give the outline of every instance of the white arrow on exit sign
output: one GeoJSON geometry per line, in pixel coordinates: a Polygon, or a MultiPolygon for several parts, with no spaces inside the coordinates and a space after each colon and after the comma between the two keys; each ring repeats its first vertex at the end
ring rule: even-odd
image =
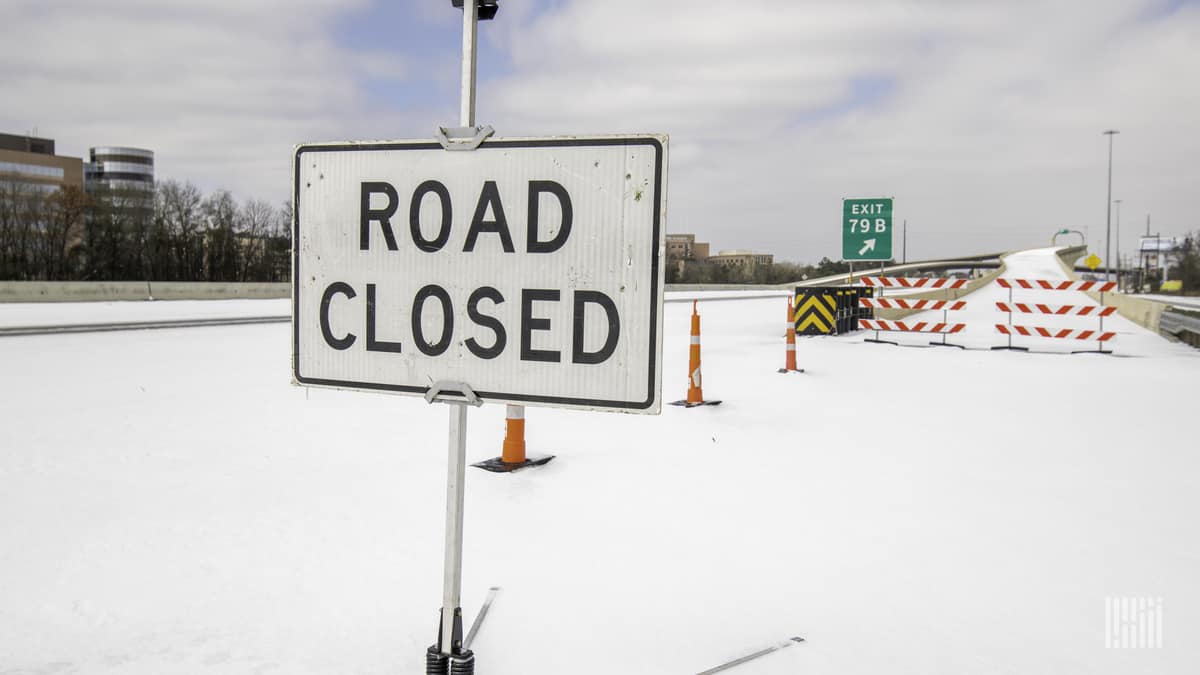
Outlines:
{"type": "Polygon", "coordinates": [[[875,248],[876,240],[874,238],[865,240],[864,246],[857,252],[861,256],[875,248]]]}

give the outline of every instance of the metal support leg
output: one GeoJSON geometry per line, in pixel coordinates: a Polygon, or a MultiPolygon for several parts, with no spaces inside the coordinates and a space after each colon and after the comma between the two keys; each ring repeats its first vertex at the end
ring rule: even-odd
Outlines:
{"type": "Polygon", "coordinates": [[[474,656],[463,647],[463,626],[461,604],[461,582],[465,480],[465,463],[467,403],[447,402],[449,410],[449,431],[446,506],[443,600],[439,618],[438,642],[428,649],[426,656],[426,675],[468,674],[473,672],[474,656]]]}
{"type": "Polygon", "coordinates": [[[439,639],[439,652],[454,655],[462,649],[461,580],[463,529],[463,513],[465,486],[465,459],[467,407],[462,403],[449,403],[450,414],[446,506],[443,598],[439,639]]]}

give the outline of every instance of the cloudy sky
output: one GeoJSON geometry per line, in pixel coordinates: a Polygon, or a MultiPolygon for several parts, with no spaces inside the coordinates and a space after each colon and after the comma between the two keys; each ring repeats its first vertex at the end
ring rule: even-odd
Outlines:
{"type": "MultiPolygon", "coordinates": [[[[1200,0],[787,0],[708,3],[691,0],[501,0],[498,18],[481,26],[478,118],[503,136],[656,132],[671,135],[668,231],[693,232],[717,249],[748,248],[802,263],[840,255],[841,198],[894,195],[897,221],[907,219],[910,260],[1041,245],[1060,227],[1080,229],[1103,254],[1108,144],[1101,131],[1115,127],[1113,199],[1121,199],[1122,249],[1129,251],[1151,214],[1151,229],[1167,236],[1200,228],[1200,0]]],[[[83,156],[92,145],[133,145],[155,150],[158,176],[282,203],[289,196],[291,148],[303,141],[429,137],[435,125],[457,123],[461,14],[441,0],[0,0],[0,131],[54,137],[60,154],[83,156]]]]}

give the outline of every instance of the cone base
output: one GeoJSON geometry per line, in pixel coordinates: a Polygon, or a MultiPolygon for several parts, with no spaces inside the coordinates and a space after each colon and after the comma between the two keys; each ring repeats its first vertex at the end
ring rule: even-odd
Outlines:
{"type": "Polygon", "coordinates": [[[798,373],[803,373],[806,371],[802,368],[797,368],[791,369],[785,368],[781,368],[776,372],[781,373],[787,373],[791,372],[798,373]]]}
{"type": "Polygon", "coordinates": [[[471,465],[474,467],[480,468],[490,472],[503,473],[513,472],[526,468],[540,466],[545,464],[552,460],[555,456],[548,456],[544,457],[531,458],[519,463],[508,463],[503,461],[501,457],[496,457],[471,465]]]}
{"type": "Polygon", "coordinates": [[[696,402],[692,403],[685,400],[671,402],[670,405],[679,406],[689,408],[710,405],[718,405],[723,401],[719,400],[712,400],[696,402]]]}

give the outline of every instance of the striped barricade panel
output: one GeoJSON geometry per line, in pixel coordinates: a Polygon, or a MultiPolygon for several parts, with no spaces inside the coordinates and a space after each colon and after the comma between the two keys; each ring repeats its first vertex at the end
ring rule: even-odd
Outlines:
{"type": "Polygon", "coordinates": [[[922,333],[952,334],[957,333],[965,328],[965,323],[926,322],[928,321],[914,322],[860,319],[858,324],[860,328],[868,330],[922,333]]]}
{"type": "Polygon", "coordinates": [[[947,278],[919,278],[870,276],[864,276],[859,278],[864,286],[887,288],[914,288],[937,289],[958,289],[963,288],[969,283],[967,279],[947,278]]]}
{"type": "Polygon", "coordinates": [[[860,306],[881,309],[930,310],[944,310],[955,311],[963,309],[966,305],[965,301],[930,300],[926,299],[912,300],[901,298],[860,298],[860,306]]]}
{"type": "Polygon", "coordinates": [[[998,331],[1004,335],[1018,335],[1028,337],[1041,337],[1057,339],[1072,339],[1076,340],[1106,342],[1115,337],[1115,332],[1109,331],[1070,329],[1064,329],[1017,325],[995,324],[998,331]]]}
{"type": "Polygon", "coordinates": [[[1082,281],[1038,280],[1007,278],[1002,277],[995,280],[1002,288],[1011,289],[1066,291],[1083,291],[1110,292],[1116,288],[1116,282],[1082,281]]]}
{"type": "Polygon", "coordinates": [[[1031,314],[1042,314],[1064,316],[1086,316],[1107,317],[1113,315],[1117,311],[1115,306],[1079,305],[1049,305],[1037,303],[1023,303],[1017,302],[1009,303],[997,301],[996,305],[999,311],[1011,313],[1016,312],[1031,314]]]}

